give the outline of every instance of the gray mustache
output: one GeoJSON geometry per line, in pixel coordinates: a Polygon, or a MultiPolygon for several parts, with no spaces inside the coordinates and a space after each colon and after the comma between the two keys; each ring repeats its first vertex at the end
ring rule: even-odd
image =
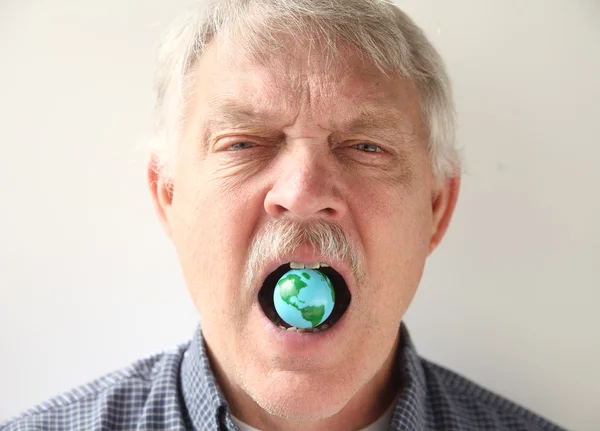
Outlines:
{"type": "Polygon", "coordinates": [[[340,260],[348,263],[356,280],[360,282],[364,276],[364,262],[359,247],[351,241],[338,224],[322,220],[304,223],[287,219],[271,219],[253,240],[248,251],[247,263],[245,273],[245,282],[248,287],[253,286],[258,282],[257,278],[266,260],[281,260],[283,256],[291,254],[302,245],[308,245],[318,254],[323,256],[323,260],[340,260]]]}

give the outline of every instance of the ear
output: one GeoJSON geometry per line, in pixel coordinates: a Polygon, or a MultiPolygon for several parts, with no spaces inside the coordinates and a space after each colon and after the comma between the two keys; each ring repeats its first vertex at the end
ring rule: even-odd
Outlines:
{"type": "Polygon", "coordinates": [[[459,173],[456,176],[443,180],[432,198],[432,210],[433,214],[432,233],[430,240],[428,254],[430,254],[434,251],[445,235],[455,208],[459,192],[461,179],[459,173]]]}
{"type": "Polygon", "coordinates": [[[154,208],[163,229],[169,238],[171,238],[171,230],[169,217],[173,196],[173,184],[172,179],[166,176],[166,172],[163,165],[156,154],[152,154],[148,163],[147,172],[147,181],[151,194],[154,208]]]}

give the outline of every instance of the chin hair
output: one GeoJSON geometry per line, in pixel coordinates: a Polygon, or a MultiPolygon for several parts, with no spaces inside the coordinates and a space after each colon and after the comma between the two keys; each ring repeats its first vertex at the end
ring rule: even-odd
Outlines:
{"type": "Polygon", "coordinates": [[[347,404],[342,402],[340,406],[335,406],[325,403],[319,403],[320,410],[311,406],[298,405],[298,400],[267,400],[257,397],[253,397],[254,401],[264,410],[269,414],[284,419],[299,422],[309,422],[326,419],[338,413],[347,404]]]}
{"type": "Polygon", "coordinates": [[[308,396],[304,402],[300,402],[292,393],[281,393],[277,391],[269,391],[265,393],[257,393],[257,391],[247,387],[246,386],[245,391],[255,403],[267,413],[273,416],[288,420],[300,422],[310,422],[325,419],[335,415],[345,407],[352,397],[351,395],[346,399],[336,399],[329,394],[326,400],[322,400],[317,397],[308,396]]]}

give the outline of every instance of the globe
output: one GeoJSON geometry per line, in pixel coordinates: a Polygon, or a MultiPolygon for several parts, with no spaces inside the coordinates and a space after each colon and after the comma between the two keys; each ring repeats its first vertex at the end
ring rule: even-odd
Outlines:
{"type": "Polygon", "coordinates": [[[311,269],[292,269],[282,276],[276,284],[273,297],[275,309],[282,320],[293,327],[306,329],[314,328],[323,323],[330,316],[335,304],[335,293],[332,283],[328,277],[320,271],[311,269]]]}

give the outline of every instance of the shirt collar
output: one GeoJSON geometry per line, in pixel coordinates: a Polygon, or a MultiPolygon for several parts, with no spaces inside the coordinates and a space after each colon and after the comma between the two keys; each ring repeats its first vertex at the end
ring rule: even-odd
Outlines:
{"type": "Polygon", "coordinates": [[[193,430],[221,429],[222,420],[227,408],[227,404],[223,395],[217,384],[209,362],[200,327],[198,327],[184,355],[181,367],[180,379],[184,404],[187,411],[187,415],[193,426],[193,430]]]}
{"type": "MultiPolygon", "coordinates": [[[[209,362],[200,327],[198,327],[191,342],[184,355],[180,376],[183,399],[189,418],[195,430],[218,429],[224,424],[231,428],[232,423],[225,398],[217,384],[209,362]]],[[[425,426],[426,388],[426,380],[421,361],[413,344],[406,326],[402,321],[400,329],[400,341],[397,356],[397,365],[400,369],[403,385],[392,414],[391,425],[394,430],[422,430],[425,426]]]]}
{"type": "Polygon", "coordinates": [[[400,341],[397,356],[397,366],[400,367],[402,387],[393,412],[391,422],[392,429],[403,430],[422,430],[425,428],[426,408],[426,379],[422,364],[415,347],[412,341],[406,325],[402,321],[400,329],[400,341]]]}

